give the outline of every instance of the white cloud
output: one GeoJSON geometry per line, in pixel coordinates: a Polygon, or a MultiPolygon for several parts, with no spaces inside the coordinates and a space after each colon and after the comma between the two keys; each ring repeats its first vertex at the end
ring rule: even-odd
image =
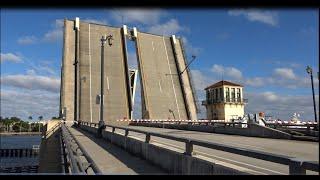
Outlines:
{"type": "Polygon", "coordinates": [[[80,20],[85,22],[98,24],[107,25],[108,24],[107,20],[103,19],[100,20],[98,19],[87,18],[87,19],[80,20]]]}
{"type": "Polygon", "coordinates": [[[241,71],[233,67],[229,67],[226,69],[227,73],[226,75],[232,78],[238,79],[242,78],[242,74],[241,71]]]}
{"type": "MultiPolygon", "coordinates": [[[[228,79],[247,86],[258,87],[270,86],[274,86],[282,88],[288,88],[292,89],[303,88],[309,88],[310,86],[310,79],[307,77],[302,77],[298,76],[294,73],[293,69],[287,68],[275,68],[272,72],[269,77],[244,77],[241,71],[236,68],[232,67],[223,67],[225,66],[214,64],[210,70],[221,78],[223,76],[224,79],[228,79]]],[[[319,81],[314,81],[314,82],[316,89],[319,85],[319,81]]]]}
{"type": "Polygon", "coordinates": [[[0,56],[1,54],[0,58],[1,56],[0,60],[1,58],[1,63],[7,61],[13,62],[17,63],[22,62],[22,56],[20,55],[15,54],[11,53],[1,53],[0,56]]]}
{"type": "Polygon", "coordinates": [[[277,26],[278,24],[278,14],[275,12],[270,11],[252,10],[229,10],[228,13],[231,16],[243,16],[250,21],[254,22],[255,21],[267,24],[273,26],[277,26]]]}
{"type": "Polygon", "coordinates": [[[280,99],[279,98],[274,92],[268,92],[270,91],[261,93],[261,96],[266,100],[270,102],[275,102],[280,99]]]}
{"type": "MultiPolygon", "coordinates": [[[[248,98],[248,103],[244,110],[248,113],[254,113],[265,112],[267,116],[272,114],[273,118],[279,118],[283,120],[290,120],[294,112],[301,114],[301,120],[313,120],[314,117],[313,110],[312,96],[308,95],[282,95],[271,92],[253,93],[245,92],[245,98],[248,98]]],[[[318,99],[319,97],[317,94],[316,98],[317,110],[319,109],[319,103],[318,99]]]]}
{"type": "Polygon", "coordinates": [[[201,48],[197,47],[196,47],[190,43],[186,37],[182,36],[181,38],[187,54],[190,55],[195,55],[195,56],[199,55],[202,50],[201,48]]]}
{"type": "Polygon", "coordinates": [[[56,19],[53,25],[52,24],[53,28],[54,29],[47,31],[49,32],[45,33],[42,39],[45,42],[55,42],[61,40],[62,40],[63,34],[63,27],[64,23],[63,19],[56,19]]]}
{"type": "Polygon", "coordinates": [[[211,67],[211,71],[217,74],[223,74],[224,72],[224,67],[220,65],[214,64],[212,68],[211,67]]]}
{"type": "Polygon", "coordinates": [[[33,90],[42,90],[52,92],[59,92],[60,84],[60,79],[52,77],[42,76],[29,74],[25,75],[20,74],[16,75],[8,75],[1,77],[1,82],[3,86],[8,86],[13,87],[26,89],[33,90]]]}
{"type": "Polygon", "coordinates": [[[166,36],[177,34],[177,33],[182,31],[186,31],[187,29],[186,27],[182,27],[176,19],[170,19],[170,20],[163,24],[159,24],[149,27],[147,31],[151,33],[162,35],[168,35],[166,36]]]}
{"type": "Polygon", "coordinates": [[[52,25],[51,24],[52,28],[48,31],[41,37],[37,37],[33,35],[19,38],[17,42],[20,44],[25,45],[32,44],[40,42],[55,42],[61,40],[62,40],[63,34],[64,19],[56,19],[52,25]]]}
{"type": "Polygon", "coordinates": [[[160,18],[166,15],[167,14],[163,11],[159,9],[116,9],[118,10],[114,10],[111,12],[111,16],[119,23],[122,23],[122,20],[124,24],[129,23],[141,23],[147,25],[153,24],[157,24],[159,22],[160,18]]]}
{"type": "Polygon", "coordinates": [[[62,28],[64,25],[64,20],[62,19],[56,19],[54,24],[52,25],[56,28],[62,28]]]}
{"type": "Polygon", "coordinates": [[[248,85],[249,86],[256,87],[260,87],[266,85],[265,78],[259,77],[255,77],[253,78],[248,78],[244,80],[244,84],[248,85]]]}
{"type": "Polygon", "coordinates": [[[201,105],[201,101],[204,100],[205,100],[206,96],[204,89],[205,88],[213,83],[217,81],[217,80],[211,77],[206,75],[202,72],[199,70],[191,70],[192,83],[195,90],[194,95],[195,93],[196,99],[197,102],[196,102],[198,109],[201,112],[199,113],[198,114],[198,118],[201,119],[205,119],[206,117],[206,111],[205,107],[201,105]]]}
{"type": "Polygon", "coordinates": [[[58,116],[59,106],[59,93],[50,93],[41,91],[27,90],[25,89],[22,91],[18,89],[8,90],[1,89],[0,96],[1,94],[1,116],[6,117],[11,117],[13,116],[22,118],[27,120],[28,116],[33,116],[33,119],[37,119],[39,116],[43,116],[46,120],[54,116],[58,116]]]}
{"type": "MultiPolygon", "coordinates": [[[[42,42],[54,42],[59,41],[63,39],[63,32],[64,20],[62,19],[56,19],[52,25],[52,29],[48,31],[40,38],[42,42]]],[[[36,43],[38,40],[38,38],[34,36],[27,36],[18,40],[18,43],[23,44],[29,44],[36,43]]],[[[99,19],[88,18],[84,19],[80,19],[80,21],[82,21],[92,23],[107,25],[108,24],[107,20],[103,19],[99,19]]]]}
{"type": "Polygon", "coordinates": [[[36,73],[34,69],[29,69],[28,71],[27,69],[27,74],[30,75],[35,75],[36,73]]]}
{"type": "Polygon", "coordinates": [[[38,40],[37,37],[33,36],[25,36],[20,38],[19,38],[17,42],[19,43],[17,44],[26,45],[33,44],[37,43],[38,40]]]}
{"type": "Polygon", "coordinates": [[[224,77],[224,76],[234,79],[241,79],[242,77],[242,72],[236,68],[232,67],[224,67],[220,65],[215,64],[211,69],[212,72],[219,75],[224,77]]]}
{"type": "Polygon", "coordinates": [[[63,33],[62,29],[56,29],[52,30],[48,31],[50,32],[45,33],[44,38],[43,36],[43,41],[48,42],[54,42],[60,40],[62,40],[63,34],[63,33]]]}
{"type": "Polygon", "coordinates": [[[291,79],[296,79],[296,75],[294,73],[292,69],[288,68],[276,68],[274,71],[274,75],[280,77],[280,78],[291,79]]]}
{"type": "Polygon", "coordinates": [[[34,73],[47,76],[48,75],[52,76],[56,76],[57,75],[57,71],[56,70],[57,66],[54,63],[56,62],[52,60],[42,60],[35,63],[33,61],[25,60],[25,64],[29,66],[30,69],[34,71],[34,73]]]}
{"type": "Polygon", "coordinates": [[[213,78],[209,78],[209,76],[207,76],[199,70],[191,70],[191,75],[194,81],[194,85],[196,90],[198,90],[203,91],[204,89],[205,88],[210,85],[210,83],[214,82],[216,80],[213,78]]]}

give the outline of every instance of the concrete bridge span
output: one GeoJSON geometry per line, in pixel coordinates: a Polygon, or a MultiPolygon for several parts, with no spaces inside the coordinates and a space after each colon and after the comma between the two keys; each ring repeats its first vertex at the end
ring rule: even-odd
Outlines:
{"type": "Polygon", "coordinates": [[[135,41],[137,57],[138,57],[138,70],[141,78],[142,118],[197,119],[197,110],[194,92],[191,79],[191,74],[187,68],[187,62],[181,39],[174,36],[169,37],[140,32],[135,28],[128,30],[126,26],[120,27],[122,28],[84,22],[77,19],[75,21],[71,20],[64,20],[64,26],[63,57],[61,71],[60,110],[60,116],[69,121],[81,121],[97,123],[101,116],[99,110],[100,106],[101,70],[101,39],[104,35],[108,36],[111,35],[113,40],[107,43],[104,48],[104,71],[103,78],[104,88],[103,95],[104,108],[103,116],[106,123],[113,124],[121,124],[114,120],[124,118],[131,119],[133,107],[131,85],[132,84],[128,67],[127,46],[127,40],[135,41]]]}
{"type": "Polygon", "coordinates": [[[319,145],[314,142],[248,137],[210,133],[170,129],[161,128],[122,126],[117,126],[107,125],[106,129],[102,132],[102,139],[96,137],[98,124],[94,123],[81,123],[79,128],[67,123],[66,124],[56,121],[49,124],[40,148],[40,162],[39,173],[64,173],[68,163],[74,167],[78,163],[82,164],[81,167],[88,167],[92,161],[95,167],[99,167],[102,174],[219,174],[296,174],[318,174],[319,170],[318,155],[319,145]],[[64,133],[66,129],[71,133],[75,140],[74,141],[65,139],[64,133]],[[70,153],[76,155],[70,159],[70,153]],[[85,156],[89,162],[85,162],[83,156],[85,156]],[[75,158],[77,162],[69,161],[75,158]],[[74,145],[75,141],[80,146],[74,145]],[[67,156],[63,155],[68,151],[67,156]]]}

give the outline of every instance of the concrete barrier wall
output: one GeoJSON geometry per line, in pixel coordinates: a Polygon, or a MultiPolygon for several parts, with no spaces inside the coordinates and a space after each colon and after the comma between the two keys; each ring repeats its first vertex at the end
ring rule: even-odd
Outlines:
{"type": "Polygon", "coordinates": [[[94,134],[98,133],[97,132],[97,128],[84,125],[80,125],[80,128],[94,134]]]}
{"type": "Polygon", "coordinates": [[[52,121],[48,121],[47,126],[46,124],[44,134],[47,134],[47,136],[43,136],[40,146],[39,163],[38,173],[61,173],[62,171],[62,162],[63,164],[61,157],[62,153],[61,148],[61,143],[60,138],[61,134],[61,130],[60,126],[56,126],[61,122],[57,120],[50,120],[52,121]]]}
{"type": "MultiPolygon", "coordinates": [[[[172,174],[238,174],[247,174],[249,173],[242,172],[234,168],[227,167],[219,164],[195,157],[186,155],[182,153],[147,143],[141,141],[133,138],[127,137],[123,135],[107,131],[103,131],[102,135],[104,139],[124,149],[131,154],[142,158],[172,174]]],[[[89,132],[96,132],[96,128],[92,127],[85,126],[81,126],[81,128],[89,132]]]]}
{"type": "Polygon", "coordinates": [[[153,127],[164,128],[175,129],[184,130],[195,131],[213,133],[227,134],[234,135],[248,136],[255,137],[273,138],[282,139],[290,139],[292,138],[290,134],[274,129],[267,127],[255,124],[251,124],[248,128],[233,127],[227,126],[216,127],[212,126],[199,125],[177,124],[171,124],[151,123],[135,123],[130,125],[142,126],[153,127]]]}
{"type": "Polygon", "coordinates": [[[290,139],[292,138],[291,134],[283,132],[284,131],[277,130],[269,127],[263,126],[256,124],[250,124],[249,129],[249,134],[250,132],[251,136],[266,137],[267,137],[283,139],[290,139]]]}

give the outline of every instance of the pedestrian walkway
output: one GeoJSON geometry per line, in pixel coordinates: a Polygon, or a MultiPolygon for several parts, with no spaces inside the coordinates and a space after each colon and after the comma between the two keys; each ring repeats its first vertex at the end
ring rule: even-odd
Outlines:
{"type": "Polygon", "coordinates": [[[150,164],[146,161],[137,157],[131,155],[127,152],[120,148],[102,139],[98,139],[93,135],[89,133],[79,129],[73,127],[69,127],[71,132],[82,146],[84,147],[87,152],[91,157],[101,171],[105,174],[128,174],[132,175],[139,174],[167,174],[163,170],[150,164]]]}

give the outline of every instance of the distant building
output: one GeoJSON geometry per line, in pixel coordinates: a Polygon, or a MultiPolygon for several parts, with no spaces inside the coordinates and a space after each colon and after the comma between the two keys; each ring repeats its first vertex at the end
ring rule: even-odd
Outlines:
{"type": "Polygon", "coordinates": [[[244,107],[246,100],[243,99],[243,86],[239,84],[234,83],[227,81],[220,81],[216,83],[209,86],[205,88],[206,94],[206,100],[201,103],[206,107],[207,115],[207,119],[220,120],[231,121],[231,119],[238,119],[239,117],[243,117],[244,113],[244,107]]]}

